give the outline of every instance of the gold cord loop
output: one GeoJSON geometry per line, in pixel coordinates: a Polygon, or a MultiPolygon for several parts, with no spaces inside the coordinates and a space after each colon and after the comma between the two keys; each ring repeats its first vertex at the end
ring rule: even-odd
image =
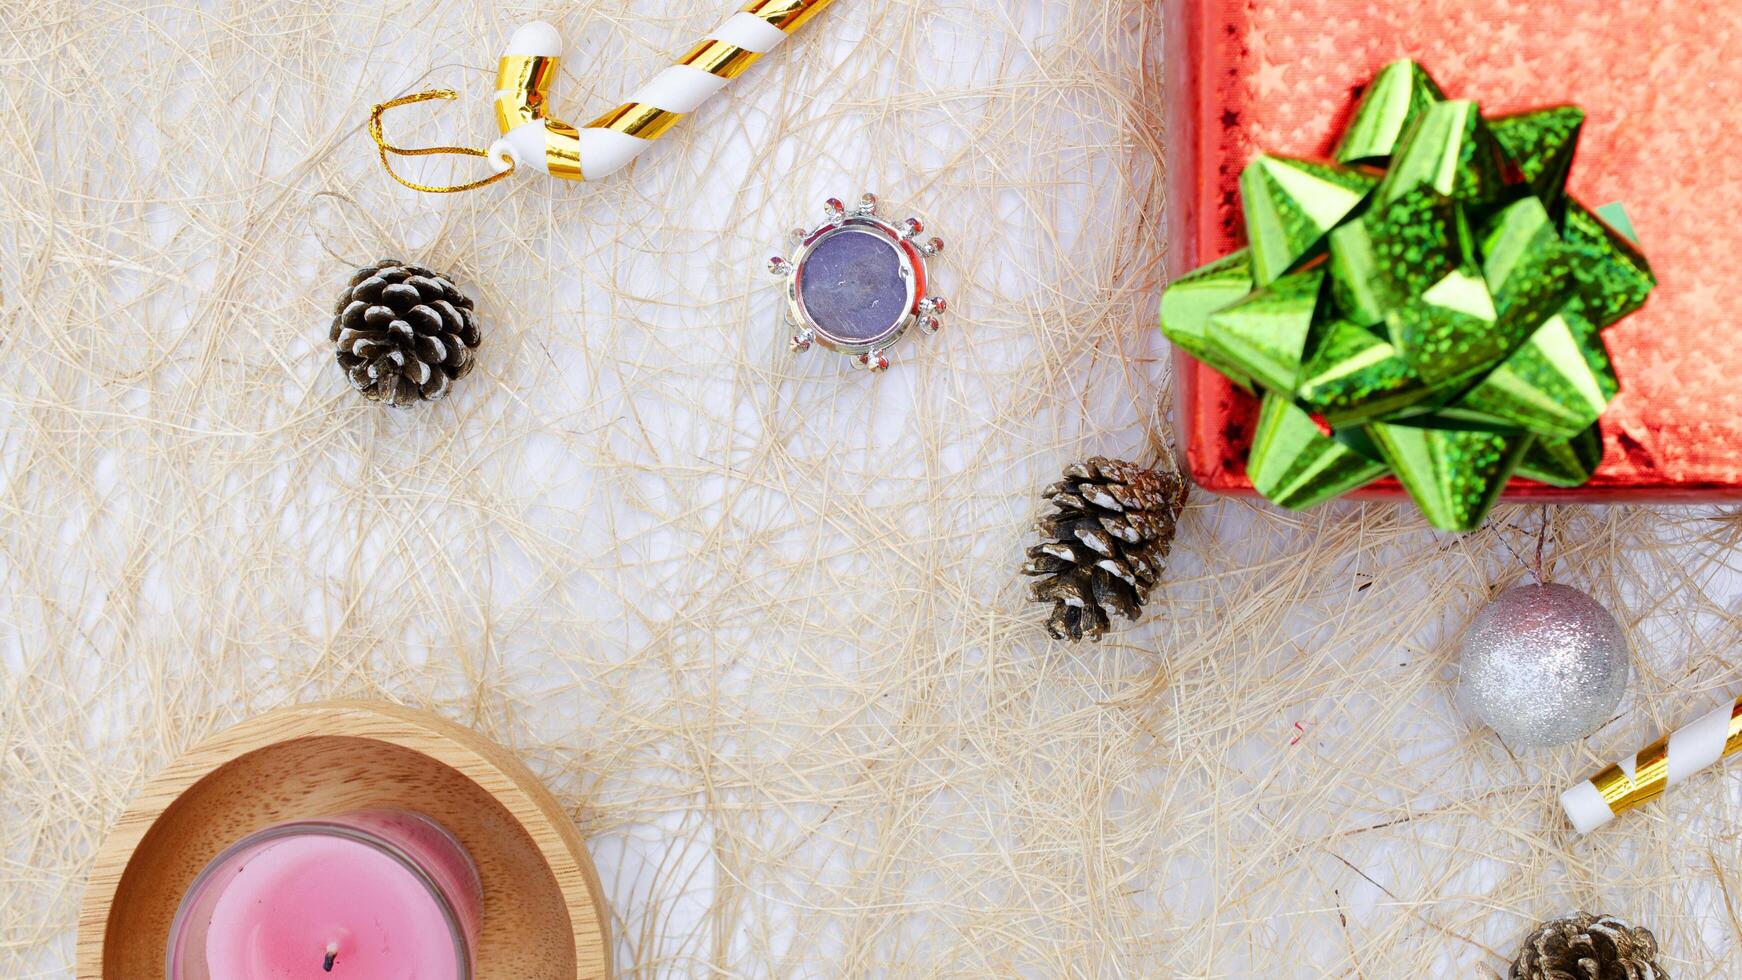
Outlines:
{"type": "Polygon", "coordinates": [[[450,89],[437,89],[407,95],[374,106],[370,118],[369,131],[378,148],[383,167],[394,180],[411,189],[431,193],[451,193],[467,191],[485,186],[512,175],[517,167],[510,156],[508,169],[477,180],[456,185],[438,186],[415,183],[399,175],[391,166],[389,154],[404,156],[420,156],[448,154],[487,158],[488,150],[460,146],[400,147],[388,142],[383,135],[382,116],[389,109],[432,100],[453,100],[458,98],[458,93],[450,89]]]}

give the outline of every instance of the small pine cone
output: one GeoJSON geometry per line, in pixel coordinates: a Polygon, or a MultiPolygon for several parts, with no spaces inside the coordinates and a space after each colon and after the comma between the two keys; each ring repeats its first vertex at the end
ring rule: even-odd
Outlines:
{"type": "Polygon", "coordinates": [[[1097,457],[1065,468],[1062,480],[1046,488],[1041,495],[1051,501],[1056,511],[1040,519],[1036,525],[1045,540],[1029,549],[1022,574],[1041,578],[1030,586],[1034,601],[1054,603],[1046,630],[1057,639],[1098,641],[1110,626],[1108,607],[1129,620],[1136,620],[1152,586],[1160,576],[1174,537],[1176,521],[1186,497],[1186,482],[1178,472],[1156,472],[1128,462],[1097,457]]]}
{"type": "Polygon", "coordinates": [[[1658,951],[1655,936],[1646,928],[1632,927],[1608,915],[1595,916],[1582,911],[1543,924],[1525,940],[1509,974],[1510,980],[1669,980],[1669,975],[1653,961],[1658,951]]]}
{"type": "Polygon", "coordinates": [[[472,302],[446,276],[394,259],[385,259],[355,272],[336,305],[330,331],[337,361],[355,388],[368,398],[400,408],[445,397],[452,383],[470,372],[481,337],[475,319],[472,302]]]}

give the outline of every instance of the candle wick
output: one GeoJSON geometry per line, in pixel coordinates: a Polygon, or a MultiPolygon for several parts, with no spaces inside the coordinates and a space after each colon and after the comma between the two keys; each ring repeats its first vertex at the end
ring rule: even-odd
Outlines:
{"type": "Polygon", "coordinates": [[[335,942],[327,945],[325,952],[325,956],[323,964],[323,972],[332,972],[338,953],[338,944],[335,942]]]}

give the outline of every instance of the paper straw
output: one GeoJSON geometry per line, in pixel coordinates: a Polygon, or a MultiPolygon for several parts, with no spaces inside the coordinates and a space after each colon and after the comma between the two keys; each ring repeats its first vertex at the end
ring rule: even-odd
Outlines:
{"type": "Polygon", "coordinates": [[[1662,794],[1667,786],[1672,785],[1742,749],[1742,696],[1736,701],[1713,711],[1563,793],[1560,802],[1576,830],[1583,835],[1611,821],[1616,815],[1647,803],[1662,794]]]}

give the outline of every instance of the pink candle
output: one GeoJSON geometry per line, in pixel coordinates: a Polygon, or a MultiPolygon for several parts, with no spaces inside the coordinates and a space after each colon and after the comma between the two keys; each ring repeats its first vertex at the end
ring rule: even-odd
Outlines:
{"type": "Polygon", "coordinates": [[[477,871],[468,854],[450,834],[427,817],[401,810],[373,810],[274,826],[242,839],[206,867],[185,897],[172,927],[166,973],[171,980],[468,980],[482,902],[477,871]]]}

